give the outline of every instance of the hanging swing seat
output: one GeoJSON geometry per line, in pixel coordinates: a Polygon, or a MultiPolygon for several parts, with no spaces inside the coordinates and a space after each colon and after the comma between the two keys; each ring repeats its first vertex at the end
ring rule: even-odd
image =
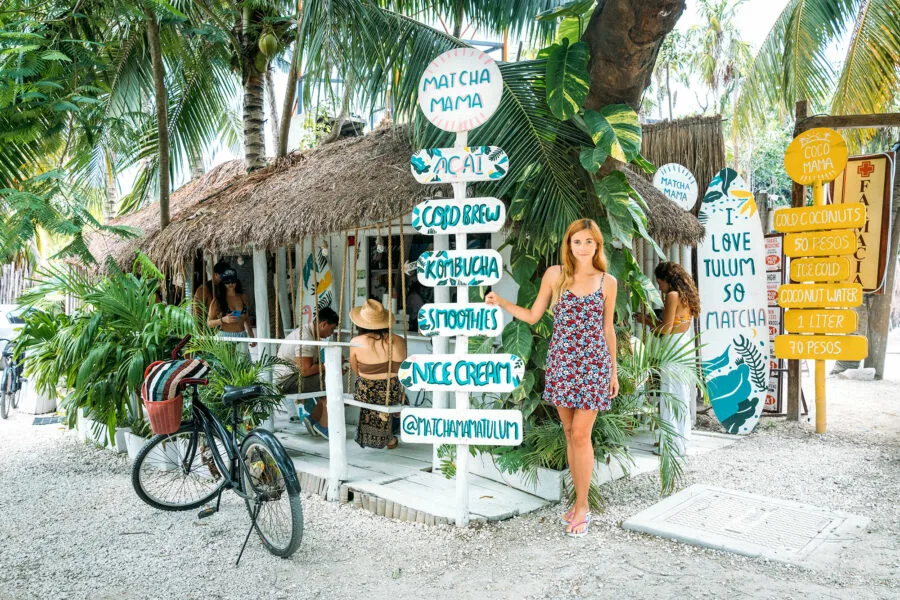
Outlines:
{"type": "MultiPolygon", "coordinates": [[[[388,406],[377,404],[373,404],[362,402],[355,400],[353,394],[345,393],[343,397],[345,405],[351,405],[378,412],[392,414],[399,414],[403,409],[404,405],[392,405],[388,406]]],[[[318,391],[314,392],[293,394],[286,394],[283,399],[293,402],[322,397],[325,392],[318,391]]]]}

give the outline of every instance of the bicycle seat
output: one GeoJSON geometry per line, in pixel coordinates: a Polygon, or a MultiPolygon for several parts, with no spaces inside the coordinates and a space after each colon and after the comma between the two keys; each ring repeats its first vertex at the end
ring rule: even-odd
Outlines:
{"type": "Polygon", "coordinates": [[[226,407],[230,407],[244,400],[255,398],[262,395],[266,392],[262,386],[254,384],[249,386],[225,386],[223,396],[223,403],[226,407]]]}

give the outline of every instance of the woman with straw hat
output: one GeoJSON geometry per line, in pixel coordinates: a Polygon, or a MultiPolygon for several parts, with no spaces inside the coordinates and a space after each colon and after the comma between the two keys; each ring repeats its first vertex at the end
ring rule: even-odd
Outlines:
{"type": "MultiPolygon", "coordinates": [[[[403,338],[389,331],[395,318],[379,301],[369,299],[361,306],[350,310],[350,319],[358,327],[360,334],[350,341],[354,344],[350,350],[350,367],[358,377],[355,392],[355,400],[366,404],[399,405],[404,402],[404,393],[397,376],[400,364],[406,357],[406,344],[403,338]]],[[[356,440],[361,447],[384,448],[392,449],[397,447],[399,441],[392,434],[392,417],[390,413],[361,409],[356,440]]]]}

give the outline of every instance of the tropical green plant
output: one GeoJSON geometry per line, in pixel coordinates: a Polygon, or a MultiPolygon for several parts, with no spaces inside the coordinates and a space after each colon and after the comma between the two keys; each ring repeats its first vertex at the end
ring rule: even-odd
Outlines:
{"type": "Polygon", "coordinates": [[[37,311],[25,317],[26,329],[35,332],[23,341],[25,370],[44,392],[55,395],[57,386],[62,385],[68,391],[59,404],[66,410],[69,426],[74,426],[77,408],[84,409],[85,415],[106,425],[112,439],[116,426],[123,425],[141,414],[139,407],[131,405],[143,380],[144,370],[152,361],[166,359],[179,339],[193,329],[193,318],[188,306],[173,306],[157,301],[158,289],[164,277],[145,257],[140,257],[130,273],[123,273],[113,265],[108,265],[111,275],[100,276],[83,274],[72,268],[48,267],[37,272],[38,283],[20,298],[20,303],[51,312],[37,311]],[[74,297],[80,306],[54,331],[47,323],[47,315],[55,315],[52,299],[67,295],[74,297]]]}
{"type": "MultiPolygon", "coordinates": [[[[895,0],[789,0],[762,45],[751,66],[736,106],[735,119],[741,131],[751,131],[770,107],[778,107],[783,118],[793,115],[795,101],[810,100],[812,113],[826,111],[835,115],[880,113],[886,111],[894,102],[900,79],[900,17],[895,0]],[[846,40],[846,51],[841,61],[836,65],[828,58],[834,45],[846,40]]],[[[853,133],[848,134],[852,141],[863,141],[871,132],[853,133]]]]}

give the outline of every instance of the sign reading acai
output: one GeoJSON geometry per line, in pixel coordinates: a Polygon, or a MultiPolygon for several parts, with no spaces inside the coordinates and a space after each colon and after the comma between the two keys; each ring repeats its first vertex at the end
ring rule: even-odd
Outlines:
{"type": "Polygon", "coordinates": [[[412,155],[410,163],[412,173],[417,182],[425,184],[439,184],[465,182],[495,181],[504,177],[509,167],[509,160],[507,155],[501,148],[493,146],[474,146],[461,148],[425,148],[412,155]]]}
{"type": "Polygon", "coordinates": [[[429,64],[419,82],[418,97],[419,105],[427,119],[440,129],[453,132],[468,131],[484,123],[498,108],[502,94],[502,78],[498,66],[487,54],[471,48],[462,48],[446,51],[429,64]]]}
{"type": "Polygon", "coordinates": [[[502,257],[496,250],[455,250],[451,251],[423,252],[420,256],[417,263],[417,276],[420,283],[428,287],[447,286],[472,286],[493,285],[500,281],[502,274],[502,257]]]}
{"type": "Polygon", "coordinates": [[[520,357],[510,354],[495,354],[473,355],[437,354],[439,355],[411,355],[399,366],[398,377],[402,385],[410,391],[428,390],[433,391],[510,392],[516,389],[520,383],[524,374],[524,363],[520,357]]]}

